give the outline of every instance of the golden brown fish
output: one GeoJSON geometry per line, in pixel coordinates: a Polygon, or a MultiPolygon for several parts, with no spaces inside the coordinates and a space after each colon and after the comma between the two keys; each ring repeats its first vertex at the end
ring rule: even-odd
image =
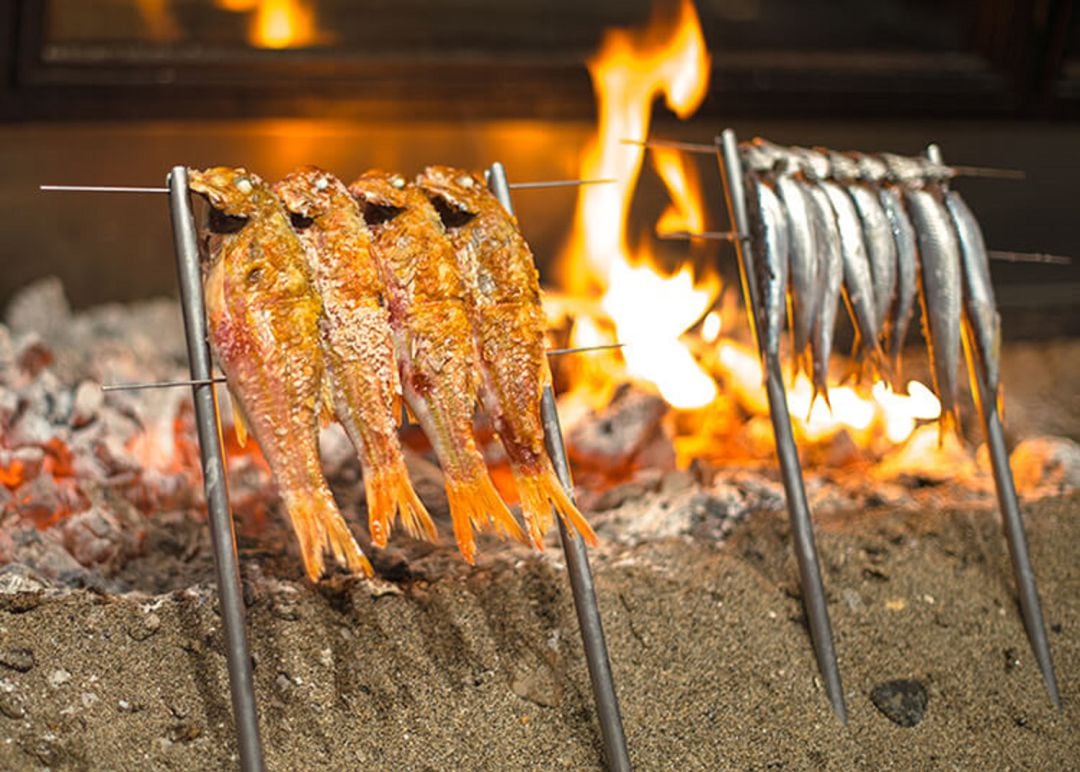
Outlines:
{"type": "Polygon", "coordinates": [[[236,406],[255,437],[271,469],[299,541],[307,575],[316,582],[324,571],[324,551],[328,546],[337,560],[352,570],[371,574],[371,567],[355,541],[339,511],[324,476],[319,459],[317,437],[324,369],[318,326],[323,307],[309,277],[303,248],[291,229],[287,213],[268,185],[244,169],[218,167],[190,173],[190,188],[206,196],[216,211],[246,221],[238,230],[215,237],[205,289],[210,336],[217,361],[225,373],[236,406]]]}
{"type": "Polygon", "coordinates": [[[487,188],[480,177],[446,166],[430,166],[418,177],[418,185],[453,209],[469,217],[460,225],[448,229],[462,273],[473,331],[477,341],[483,377],[480,388],[483,403],[506,450],[522,504],[522,509],[531,539],[538,548],[543,547],[543,537],[552,524],[552,506],[570,529],[576,529],[590,544],[596,544],[596,536],[558,480],[545,448],[540,409],[542,389],[552,382],[544,344],[545,315],[541,304],[538,274],[532,253],[513,218],[487,188]]]}
{"type": "Polygon", "coordinates": [[[496,491],[475,440],[472,423],[477,396],[479,366],[464,298],[464,289],[454,253],[436,209],[422,190],[406,183],[400,175],[371,170],[351,184],[350,191],[365,206],[365,215],[374,236],[375,253],[386,281],[391,319],[405,399],[431,442],[445,474],[447,495],[455,534],[462,555],[471,564],[475,559],[474,529],[492,526],[524,542],[524,533],[496,491]]]}
{"type": "Polygon", "coordinates": [[[395,515],[399,514],[406,531],[414,537],[437,538],[434,524],[410,482],[397,433],[401,391],[388,312],[382,301],[386,288],[371,250],[371,236],[355,200],[341,181],[316,167],[303,167],[276,184],[275,189],[290,212],[305,219],[306,227],[297,228],[323,305],[322,332],[328,379],[336,413],[357,451],[362,464],[372,542],[378,547],[385,547],[395,515]]]}

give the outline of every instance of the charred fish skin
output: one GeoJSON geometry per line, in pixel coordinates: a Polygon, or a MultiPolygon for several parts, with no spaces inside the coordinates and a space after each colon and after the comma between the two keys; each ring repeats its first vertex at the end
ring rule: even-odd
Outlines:
{"type": "Polygon", "coordinates": [[[928,345],[936,390],[942,405],[942,436],[950,426],[958,429],[958,390],[957,373],[960,355],[961,305],[961,285],[960,248],[947,211],[941,200],[939,190],[909,189],[905,191],[906,202],[917,233],[921,261],[920,282],[925,337],[928,345]]]}
{"type": "Polygon", "coordinates": [[[324,369],[319,330],[322,305],[311,281],[302,247],[290,227],[288,215],[268,185],[244,169],[220,167],[189,173],[191,189],[206,196],[214,208],[229,216],[247,218],[242,229],[213,239],[216,250],[204,282],[210,336],[215,356],[228,380],[229,389],[268,462],[299,541],[307,575],[315,583],[324,572],[324,551],[328,546],[337,560],[351,570],[371,575],[371,567],[357,545],[337,507],[321,468],[317,437],[324,369]]]}
{"type": "Polygon", "coordinates": [[[317,167],[301,167],[275,185],[275,191],[291,213],[303,219],[308,225],[297,230],[323,304],[321,331],[328,379],[336,415],[356,449],[363,471],[371,539],[375,546],[385,547],[396,515],[411,537],[437,539],[434,523],[410,482],[397,432],[401,394],[389,314],[382,301],[386,289],[371,249],[371,236],[355,200],[340,180],[317,167]]]}
{"type": "Polygon", "coordinates": [[[462,272],[470,319],[480,357],[482,402],[508,455],[530,539],[537,548],[543,548],[543,536],[551,528],[553,507],[569,529],[577,530],[588,543],[596,544],[596,535],[561,485],[545,447],[540,405],[543,388],[552,382],[543,339],[546,325],[535,259],[515,220],[488,189],[480,176],[448,166],[430,166],[419,175],[416,183],[445,208],[455,210],[458,225],[446,227],[462,272]]]}
{"type": "Polygon", "coordinates": [[[439,214],[423,190],[406,182],[402,175],[370,170],[351,184],[348,190],[365,208],[365,216],[374,237],[374,252],[386,283],[393,334],[405,399],[430,441],[443,469],[450,512],[459,549],[466,562],[475,563],[475,528],[486,529],[491,526],[520,541],[526,541],[524,533],[497,492],[478,447],[472,423],[479,387],[479,362],[465,299],[465,288],[453,246],[447,236],[439,214]]]}
{"type": "Polygon", "coordinates": [[[877,327],[880,333],[887,334],[889,317],[896,291],[897,275],[897,251],[889,221],[876,190],[865,184],[860,178],[860,170],[857,159],[838,153],[831,153],[830,160],[834,169],[834,177],[843,182],[856,207],[862,225],[865,243],[871,271],[877,327]]]}
{"type": "Polygon", "coordinates": [[[757,172],[747,172],[746,177],[749,209],[752,213],[751,239],[753,245],[755,277],[748,277],[756,282],[759,289],[758,334],[766,357],[778,358],[786,313],[790,239],[787,219],[782,204],[773,189],[757,172]]]}
{"type": "Polygon", "coordinates": [[[945,200],[959,240],[963,276],[964,296],[963,302],[990,394],[996,398],[998,393],[1001,332],[990,273],[989,259],[982,232],[977,219],[960,194],[953,190],[946,190],[945,200]]]}

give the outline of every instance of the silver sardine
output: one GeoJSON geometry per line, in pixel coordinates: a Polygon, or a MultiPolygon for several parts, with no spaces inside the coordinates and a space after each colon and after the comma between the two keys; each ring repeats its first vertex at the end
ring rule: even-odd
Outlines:
{"type": "Polygon", "coordinates": [[[752,217],[752,238],[755,276],[746,277],[756,282],[758,287],[759,307],[757,317],[758,335],[766,355],[778,357],[786,310],[786,297],[790,240],[788,225],[782,204],[771,186],[756,174],[750,173],[747,177],[748,195],[751,210],[756,216],[752,217]]]}
{"type": "Polygon", "coordinates": [[[921,298],[926,340],[928,345],[936,391],[942,404],[941,421],[942,435],[948,427],[958,428],[957,408],[958,394],[957,371],[960,357],[961,289],[960,247],[948,213],[941,199],[939,190],[909,189],[904,194],[917,235],[921,266],[921,298]]]}
{"type": "Polygon", "coordinates": [[[990,393],[996,398],[999,380],[1000,341],[1000,317],[997,311],[991,279],[989,261],[982,232],[976,217],[958,192],[950,190],[945,193],[946,205],[953,221],[959,241],[964,290],[963,301],[974,341],[990,393]]]}

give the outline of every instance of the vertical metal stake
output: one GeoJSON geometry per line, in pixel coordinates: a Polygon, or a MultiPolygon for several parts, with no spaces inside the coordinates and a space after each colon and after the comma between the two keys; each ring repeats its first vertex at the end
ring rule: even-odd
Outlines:
{"type": "MultiPolygon", "coordinates": [[[[1062,706],[1034,573],[1030,558],[1027,542],[997,404],[997,395],[991,393],[986,382],[984,366],[979,357],[969,325],[975,322],[969,319],[964,331],[964,341],[972,386],[977,408],[983,421],[1004,528],[1017,587],[1023,622],[1048,693],[1054,706],[1060,710],[1062,706]]],[[[944,165],[940,148],[935,144],[930,144],[926,152],[927,158],[936,165],[944,165]]]]}
{"type": "Polygon", "coordinates": [[[807,615],[812,643],[828,696],[835,713],[843,723],[847,722],[846,706],[837,661],[825,593],[802,476],[802,472],[794,439],[779,359],[765,353],[757,328],[761,306],[755,281],[754,257],[749,241],[749,220],[746,209],[741,165],[734,131],[728,128],[716,140],[717,154],[734,231],[739,235],[735,241],[744,293],[752,330],[764,365],[766,386],[777,451],[793,534],[804,605],[807,615]]]}
{"type": "MultiPolygon", "coordinates": [[[[585,545],[580,536],[566,528],[561,517],[556,517],[563,547],[593,692],[597,708],[608,769],[622,772],[632,770],[630,760],[592,576],[585,545]]],[[[548,386],[543,389],[541,411],[546,447],[560,481],[569,495],[573,498],[573,486],[552,388],[548,386]]],[[[501,163],[495,161],[488,171],[488,186],[507,211],[514,214],[505,170],[501,163]]]]}
{"type": "Polygon", "coordinates": [[[212,376],[197,240],[191,207],[187,168],[176,165],[168,176],[168,186],[182,307],[192,380],[203,382],[193,386],[193,397],[217,577],[220,609],[225,638],[231,697],[236,728],[240,765],[243,772],[262,772],[264,765],[252,675],[252,664],[246,636],[245,614],[241,586],[235,537],[229,504],[217,401],[212,376]]]}

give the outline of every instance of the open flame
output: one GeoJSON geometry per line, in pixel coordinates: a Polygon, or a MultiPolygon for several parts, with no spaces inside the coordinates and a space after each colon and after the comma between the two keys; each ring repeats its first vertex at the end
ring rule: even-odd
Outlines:
{"type": "MultiPolygon", "coordinates": [[[[585,179],[614,178],[618,183],[580,188],[573,230],[559,266],[563,287],[573,295],[599,298],[599,316],[577,315],[570,336],[571,345],[588,346],[621,341],[625,375],[651,383],[671,406],[686,411],[717,404],[717,379],[725,385],[726,393],[751,415],[768,414],[760,360],[751,346],[730,337],[733,326],[746,318],[727,299],[723,310],[714,306],[720,287],[717,278],[696,276],[689,263],[668,276],[658,268],[653,233],[707,230],[707,222],[697,167],[688,155],[666,147],[649,150],[653,165],[672,201],[650,232],[631,245],[628,218],[646,149],[622,141],[648,137],[652,105],[660,96],[681,119],[690,116],[702,102],[708,86],[709,58],[693,2],[681,0],[674,12],[657,10],[642,30],[608,30],[588,67],[598,99],[598,130],[582,154],[580,176],[585,179]]],[[[822,399],[814,403],[811,382],[801,374],[788,387],[789,408],[797,436],[804,442],[825,442],[844,431],[861,447],[883,449],[906,441],[920,422],[939,417],[939,401],[923,383],[910,382],[907,394],[896,394],[883,382],[870,389],[837,384],[830,389],[831,411],[822,399]]],[[[579,367],[575,387],[602,399],[621,374],[612,375],[610,357],[601,365],[579,367]]],[[[567,402],[580,408],[583,397],[571,395],[567,402]]]]}
{"type": "Polygon", "coordinates": [[[252,14],[248,32],[248,41],[253,47],[275,49],[298,48],[324,42],[329,36],[319,28],[316,11],[310,0],[215,0],[217,7],[232,12],[252,14]]]}
{"type": "MultiPolygon", "coordinates": [[[[690,0],[682,0],[674,14],[656,11],[644,30],[610,30],[605,34],[599,50],[588,66],[598,96],[599,130],[582,155],[581,178],[614,178],[615,184],[584,187],[580,190],[574,228],[562,261],[562,279],[570,292],[602,294],[602,308],[613,320],[617,339],[626,345],[624,352],[628,374],[653,383],[674,407],[691,408],[708,404],[716,396],[716,385],[678,338],[706,312],[719,286],[714,282],[701,282],[686,268],[669,277],[657,272],[651,236],[645,234],[638,249],[630,249],[627,226],[631,202],[644,157],[644,148],[623,144],[622,139],[647,137],[653,103],[660,95],[675,113],[684,118],[694,112],[704,97],[708,83],[709,59],[696,12],[690,0]]],[[[672,195],[673,207],[660,218],[665,229],[699,227],[705,224],[699,182],[680,158],[673,154],[657,156],[657,170],[672,195]]],[[[575,345],[585,345],[575,336],[575,345]]]]}

